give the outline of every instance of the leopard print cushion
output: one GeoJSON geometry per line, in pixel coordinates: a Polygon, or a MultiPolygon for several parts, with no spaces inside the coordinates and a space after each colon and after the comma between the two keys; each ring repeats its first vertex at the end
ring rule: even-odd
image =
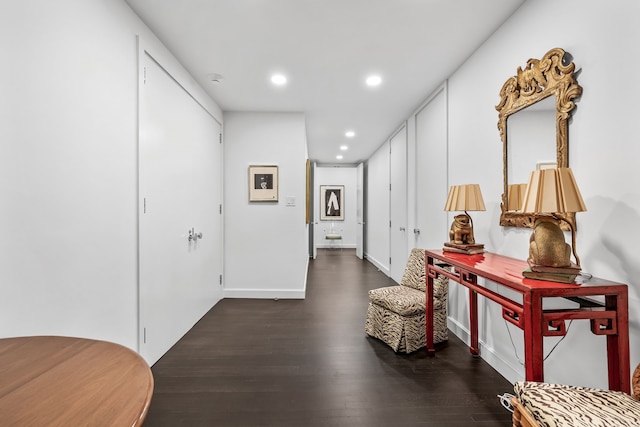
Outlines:
{"type": "Polygon", "coordinates": [[[628,394],[621,392],[574,386],[532,382],[516,382],[514,389],[516,396],[532,414],[542,427],[640,427],[640,402],[634,399],[628,394]]]}
{"type": "MultiPolygon", "coordinates": [[[[414,289],[403,286],[392,286],[375,289],[368,292],[370,302],[380,306],[403,316],[410,316],[425,312],[426,306],[426,296],[425,291],[418,291],[414,289]]],[[[443,299],[434,298],[434,310],[442,309],[444,304],[443,299]]]]}
{"type": "Polygon", "coordinates": [[[640,400],[640,364],[638,364],[634,371],[632,378],[632,386],[633,396],[634,396],[636,400],[640,400]]]}
{"type": "MultiPolygon", "coordinates": [[[[425,250],[423,249],[414,248],[411,252],[408,260],[401,280],[400,285],[412,288],[422,292],[426,292],[425,250]]],[[[434,298],[441,298],[445,296],[448,291],[448,280],[446,277],[438,276],[433,283],[434,298]]]]}
{"type": "MultiPolygon", "coordinates": [[[[365,332],[370,336],[381,340],[393,349],[393,351],[401,353],[410,353],[426,346],[426,319],[424,311],[414,316],[402,316],[394,312],[384,308],[376,304],[369,303],[365,327],[365,332]]],[[[439,343],[448,340],[447,315],[446,310],[434,310],[433,321],[434,319],[434,343],[439,343]]]]}
{"type": "Polygon", "coordinates": [[[410,253],[400,284],[402,286],[410,287],[419,291],[426,292],[425,252],[424,249],[413,248],[410,253]]]}

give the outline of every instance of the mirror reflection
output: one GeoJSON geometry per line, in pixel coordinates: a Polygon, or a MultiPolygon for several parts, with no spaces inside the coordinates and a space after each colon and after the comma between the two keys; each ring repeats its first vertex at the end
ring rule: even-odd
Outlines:
{"type": "MultiPolygon", "coordinates": [[[[551,96],[508,117],[507,122],[507,185],[524,184],[528,182],[531,171],[542,168],[553,167],[556,163],[556,125],[555,98],[551,96]]],[[[512,191],[508,191],[507,198],[508,211],[517,210],[517,200],[509,200],[512,191]]]]}

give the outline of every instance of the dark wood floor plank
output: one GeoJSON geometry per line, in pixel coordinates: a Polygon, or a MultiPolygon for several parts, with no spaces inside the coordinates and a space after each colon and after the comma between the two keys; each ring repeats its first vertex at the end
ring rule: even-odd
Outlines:
{"type": "Polygon", "coordinates": [[[364,334],[368,290],[395,283],[367,261],[360,261],[351,250],[321,250],[317,260],[310,262],[306,300],[263,300],[227,299],[221,301],[208,313],[166,354],[152,367],[156,391],[144,426],[235,426],[434,426],[510,426],[511,414],[500,405],[497,395],[512,391],[512,385],[481,359],[472,357],[464,343],[451,334],[449,342],[438,347],[435,357],[428,357],[423,350],[409,355],[397,354],[381,342],[364,334]]]}

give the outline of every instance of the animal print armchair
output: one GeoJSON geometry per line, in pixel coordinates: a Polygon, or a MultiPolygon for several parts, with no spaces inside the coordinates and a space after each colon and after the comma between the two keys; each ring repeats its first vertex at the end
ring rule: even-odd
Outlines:
{"type": "MultiPolygon", "coordinates": [[[[424,249],[413,249],[410,254],[400,285],[380,288],[369,291],[369,302],[365,327],[366,334],[381,340],[391,347],[396,352],[410,353],[426,346],[426,288],[425,255],[424,249]]],[[[434,297],[433,305],[434,309],[434,344],[448,340],[447,309],[448,277],[439,275],[433,281],[434,297]]]]}
{"type": "Polygon", "coordinates": [[[556,384],[533,382],[516,382],[514,387],[515,395],[511,402],[514,408],[513,419],[513,427],[614,427],[640,427],[640,363],[635,369],[632,379],[633,397],[623,392],[556,384]]]}

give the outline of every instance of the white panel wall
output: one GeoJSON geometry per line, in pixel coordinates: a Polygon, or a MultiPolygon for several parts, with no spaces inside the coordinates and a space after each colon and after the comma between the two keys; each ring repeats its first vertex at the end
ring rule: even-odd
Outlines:
{"type": "MultiPolygon", "coordinates": [[[[446,213],[442,210],[447,194],[447,102],[446,82],[433,93],[426,97],[424,102],[406,121],[407,158],[406,167],[406,235],[406,249],[408,253],[413,247],[439,248],[448,236],[446,213]],[[420,228],[420,235],[414,234],[416,228],[420,228]],[[439,226],[441,231],[437,232],[439,226]]],[[[367,234],[368,242],[367,247],[369,260],[389,275],[390,237],[389,223],[391,210],[391,205],[389,186],[391,182],[390,167],[389,140],[376,151],[368,161],[367,174],[369,181],[367,185],[367,234]]],[[[403,180],[405,171],[400,169],[403,180]]]]}
{"type": "MultiPolygon", "coordinates": [[[[0,337],[39,334],[59,334],[89,337],[114,341],[135,349],[137,345],[137,60],[136,35],[140,35],[159,52],[164,48],[123,1],[81,0],[33,0],[28,2],[5,2],[0,13],[0,44],[4,66],[0,67],[1,118],[0,194],[0,337]]],[[[176,69],[180,65],[171,57],[176,69]]]]}
{"type": "Polygon", "coordinates": [[[367,194],[366,203],[367,217],[365,226],[366,234],[366,258],[386,274],[390,275],[389,267],[390,247],[390,236],[389,231],[390,211],[389,207],[390,199],[389,184],[390,186],[389,166],[390,158],[388,141],[375,152],[367,162],[366,176],[367,182],[367,194]]]}
{"type": "Polygon", "coordinates": [[[269,298],[304,298],[308,257],[308,231],[305,223],[306,171],[306,131],[304,113],[225,113],[225,138],[224,142],[225,162],[224,210],[225,214],[225,256],[224,297],[269,298]],[[279,165],[279,203],[248,202],[248,165],[279,165]],[[290,197],[295,198],[295,206],[287,206],[285,200],[290,197]]]}
{"type": "Polygon", "coordinates": [[[344,248],[356,248],[356,238],[357,178],[357,167],[346,167],[324,166],[318,165],[315,170],[314,185],[315,208],[314,219],[316,224],[314,230],[314,239],[318,248],[327,247],[340,246],[344,248]],[[344,221],[320,221],[320,211],[321,207],[320,198],[321,193],[320,188],[321,185],[345,185],[344,213],[345,217],[344,221]],[[335,226],[343,234],[342,242],[335,243],[329,242],[324,239],[325,230],[333,222],[335,226]]]}
{"type": "MultiPolygon", "coordinates": [[[[640,16],[640,3],[634,0],[617,0],[614,7],[603,7],[599,1],[568,0],[564,1],[541,0],[525,3],[449,80],[449,111],[450,183],[478,182],[481,186],[487,211],[474,213],[475,239],[485,243],[488,250],[523,259],[528,256],[528,241],[531,230],[499,227],[500,197],[502,190],[502,147],[496,126],[498,94],[503,83],[531,58],[539,58],[553,47],[560,47],[571,53],[579,71],[577,79],[584,90],[569,129],[569,164],[575,175],[589,211],[577,214],[578,232],[577,248],[585,272],[630,285],[631,365],[640,362],[640,297],[640,253],[636,248],[640,233],[640,192],[637,184],[640,180],[637,160],[640,156],[640,129],[636,124],[640,113],[636,101],[640,92],[635,74],[640,64],[640,57],[636,54],[640,31],[637,21],[640,16]],[[524,33],[522,28],[535,28],[535,33],[524,33]]],[[[574,322],[567,336],[545,363],[545,379],[549,381],[607,388],[607,376],[604,338],[591,335],[588,322],[574,322]]],[[[480,328],[483,345],[482,355],[511,380],[522,378],[524,370],[517,358],[523,359],[521,331],[509,326],[518,353],[516,357],[507,328],[496,305],[488,304],[480,309],[483,320],[480,328]]],[[[558,339],[546,338],[545,355],[558,339]]],[[[467,313],[453,313],[463,325],[467,313]]]]}

